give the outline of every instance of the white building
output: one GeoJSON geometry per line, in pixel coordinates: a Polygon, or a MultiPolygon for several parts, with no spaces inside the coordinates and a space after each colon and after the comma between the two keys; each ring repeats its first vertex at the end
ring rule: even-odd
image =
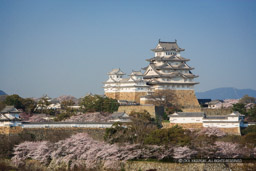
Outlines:
{"type": "Polygon", "coordinates": [[[169,115],[169,119],[170,123],[178,123],[176,124],[181,123],[202,123],[203,121],[204,115],[206,115],[202,112],[195,112],[191,113],[183,112],[176,112],[173,114],[169,115]]]}
{"type": "Polygon", "coordinates": [[[168,89],[175,90],[193,90],[195,84],[198,84],[198,82],[194,82],[194,78],[199,77],[191,73],[194,68],[191,67],[186,63],[190,60],[181,56],[180,52],[184,51],[185,49],[180,48],[177,43],[177,41],[173,42],[163,42],[159,40],[158,45],[152,50],[156,55],[152,58],[146,60],[150,62],[148,66],[144,68],[145,72],[143,77],[147,83],[149,85],[155,90],[164,90],[168,89]]]}
{"type": "Polygon", "coordinates": [[[146,92],[148,91],[148,87],[143,79],[143,74],[139,71],[134,71],[130,74],[128,78],[124,78],[125,73],[123,72],[119,69],[113,69],[112,71],[108,73],[109,77],[107,81],[105,82],[104,83],[104,89],[105,93],[127,92],[146,92]]]}
{"type": "Polygon", "coordinates": [[[6,106],[0,113],[0,126],[3,127],[8,127],[21,126],[21,120],[19,115],[20,111],[18,110],[13,106],[6,106]]]}
{"type": "Polygon", "coordinates": [[[201,112],[195,113],[188,113],[182,112],[179,112],[169,115],[169,119],[170,123],[175,124],[202,124],[203,127],[210,127],[227,128],[244,127],[244,122],[243,124],[244,116],[238,112],[234,112],[228,115],[222,115],[212,116],[208,116],[201,112]]]}
{"type": "Polygon", "coordinates": [[[58,110],[61,109],[61,104],[59,103],[55,103],[57,104],[51,104],[46,107],[48,109],[58,110]]]}
{"type": "Polygon", "coordinates": [[[126,74],[119,69],[114,69],[108,73],[109,77],[107,81],[104,84],[104,91],[106,96],[114,99],[121,100],[134,101],[143,105],[146,104],[152,104],[152,100],[151,95],[155,92],[162,90],[172,90],[173,95],[177,96],[178,98],[174,100],[176,105],[184,107],[184,111],[199,111],[200,107],[195,95],[194,90],[194,85],[199,83],[194,81],[194,78],[198,77],[191,72],[194,68],[191,67],[186,63],[190,60],[182,57],[180,53],[185,50],[178,46],[177,41],[173,42],[163,42],[159,40],[157,46],[152,50],[154,53],[154,57],[146,60],[150,63],[147,67],[141,69],[145,70],[144,74],[139,71],[133,71],[128,79],[122,77],[126,74]]]}

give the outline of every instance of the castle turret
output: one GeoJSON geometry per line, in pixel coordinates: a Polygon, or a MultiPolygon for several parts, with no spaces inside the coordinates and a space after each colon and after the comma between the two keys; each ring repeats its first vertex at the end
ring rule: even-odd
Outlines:
{"type": "Polygon", "coordinates": [[[185,50],[178,46],[176,41],[174,42],[163,42],[159,41],[159,42],[155,49],[151,49],[156,53],[154,57],[146,60],[151,63],[147,67],[143,68],[145,70],[144,75],[144,79],[148,85],[151,85],[154,90],[163,90],[167,89],[180,90],[193,90],[195,84],[199,83],[194,81],[194,78],[198,77],[191,72],[194,68],[190,67],[186,62],[190,60],[180,56],[180,52],[185,50]]]}
{"type": "Polygon", "coordinates": [[[112,71],[108,73],[109,77],[109,79],[105,82],[104,83],[104,91],[106,96],[119,100],[125,100],[139,103],[140,101],[140,96],[146,95],[148,91],[148,87],[149,87],[143,79],[143,74],[139,71],[134,71],[130,74],[128,78],[123,78],[124,74],[120,69],[113,69],[112,71]]]}
{"type": "Polygon", "coordinates": [[[151,88],[154,91],[152,92],[170,90],[167,92],[173,92],[175,99],[173,99],[172,103],[182,107],[183,111],[192,112],[196,111],[200,111],[200,107],[194,92],[194,85],[199,84],[193,80],[199,76],[193,74],[191,70],[195,69],[191,67],[186,63],[190,60],[182,57],[180,53],[186,49],[178,47],[177,41],[173,42],[163,42],[159,40],[159,42],[155,48],[151,49],[155,54],[155,56],[151,58],[146,60],[150,64],[146,67],[141,69],[145,70],[143,78],[151,88]]]}

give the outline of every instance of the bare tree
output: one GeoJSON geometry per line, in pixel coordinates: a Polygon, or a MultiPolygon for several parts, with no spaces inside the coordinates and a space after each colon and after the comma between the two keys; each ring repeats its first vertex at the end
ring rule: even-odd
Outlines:
{"type": "Polygon", "coordinates": [[[160,90],[156,91],[150,95],[149,96],[149,97],[154,105],[159,106],[163,106],[168,107],[172,106],[174,101],[176,97],[175,93],[171,90],[160,90]]]}

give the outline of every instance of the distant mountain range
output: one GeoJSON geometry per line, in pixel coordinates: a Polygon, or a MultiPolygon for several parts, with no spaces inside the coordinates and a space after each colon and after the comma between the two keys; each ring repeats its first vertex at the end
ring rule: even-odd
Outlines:
{"type": "Polygon", "coordinates": [[[0,95],[7,95],[4,91],[0,90],[0,95]]]}
{"type": "Polygon", "coordinates": [[[248,95],[256,98],[256,90],[248,89],[238,89],[230,87],[225,87],[227,88],[218,88],[210,90],[203,92],[197,92],[196,95],[198,99],[211,99],[213,100],[218,99],[222,100],[227,99],[239,99],[243,97],[243,96],[247,94],[248,95]]]}

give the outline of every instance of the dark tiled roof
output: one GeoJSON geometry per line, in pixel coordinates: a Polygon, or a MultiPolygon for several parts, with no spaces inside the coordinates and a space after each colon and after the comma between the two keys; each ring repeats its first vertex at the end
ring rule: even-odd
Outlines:
{"type": "Polygon", "coordinates": [[[114,69],[108,73],[110,75],[115,74],[120,75],[124,75],[126,74],[119,69],[121,68],[116,68],[118,69],[114,69]]]}
{"type": "Polygon", "coordinates": [[[142,71],[132,71],[131,76],[134,76],[132,75],[137,76],[142,76],[144,75],[140,72],[142,71]]]}
{"type": "Polygon", "coordinates": [[[226,115],[222,116],[217,116],[219,115],[215,116],[207,116],[203,119],[227,119],[227,116],[226,115]]]}
{"type": "Polygon", "coordinates": [[[113,113],[110,117],[113,119],[128,119],[129,118],[128,114],[127,114],[124,112],[117,112],[113,113]]]}
{"type": "Polygon", "coordinates": [[[156,47],[155,49],[151,49],[154,51],[163,50],[171,50],[184,51],[184,49],[180,48],[175,40],[175,42],[165,42],[159,41],[158,45],[162,46],[161,47],[161,48],[156,47]]]}
{"type": "Polygon", "coordinates": [[[172,117],[203,117],[205,115],[204,112],[179,112],[175,113],[167,116],[172,117]]]}
{"type": "Polygon", "coordinates": [[[146,61],[188,61],[191,59],[187,59],[179,56],[163,57],[158,56],[154,57],[153,57],[149,59],[146,59],[146,61]]]}
{"type": "Polygon", "coordinates": [[[19,113],[19,111],[13,106],[6,106],[0,113],[19,113]]]}

